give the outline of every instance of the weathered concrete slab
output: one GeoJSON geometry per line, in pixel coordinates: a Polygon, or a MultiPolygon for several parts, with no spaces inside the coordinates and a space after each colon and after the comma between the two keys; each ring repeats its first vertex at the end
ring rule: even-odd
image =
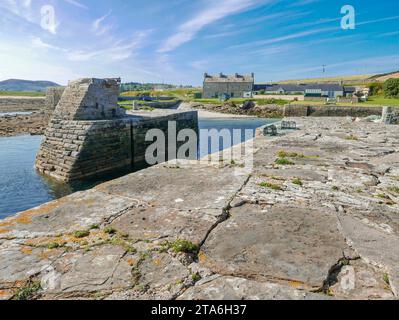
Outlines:
{"type": "Polygon", "coordinates": [[[337,283],[331,287],[331,293],[336,297],[340,299],[354,299],[358,300],[362,299],[366,300],[377,299],[393,299],[394,296],[389,285],[386,281],[386,277],[382,270],[366,263],[360,260],[355,260],[350,262],[350,265],[344,266],[339,274],[337,278],[337,283]]]}
{"type": "Polygon", "coordinates": [[[195,165],[190,167],[169,168],[165,166],[160,166],[143,171],[97,187],[103,192],[147,202],[149,204],[144,208],[135,208],[115,220],[111,226],[135,239],[145,240],[164,239],[175,239],[180,238],[199,244],[204,241],[208,233],[216,223],[226,218],[225,209],[236,193],[244,184],[248,176],[239,173],[239,170],[227,167],[221,168],[210,166],[195,165]],[[172,169],[173,175],[168,174],[172,169]]]}
{"type": "Polygon", "coordinates": [[[181,210],[212,209],[223,209],[229,201],[242,186],[247,178],[245,171],[240,172],[238,168],[234,168],[225,167],[221,168],[207,165],[202,165],[196,161],[191,163],[191,166],[186,166],[161,165],[144,170],[98,186],[97,189],[108,194],[146,202],[155,207],[164,206],[181,210]]]}
{"type": "Polygon", "coordinates": [[[260,282],[253,281],[243,278],[224,276],[220,276],[213,280],[201,282],[187,290],[184,294],[179,297],[179,300],[264,300],[325,300],[332,299],[325,295],[311,293],[304,291],[298,290],[288,286],[284,286],[276,283],[260,282]]]}
{"type": "Polygon", "coordinates": [[[337,225],[338,221],[334,213],[319,209],[277,205],[271,208],[254,205],[243,205],[230,211],[231,216],[229,220],[219,225],[211,234],[205,243],[200,254],[200,262],[217,273],[225,275],[240,276],[251,279],[281,281],[294,284],[301,288],[314,290],[321,289],[329,274],[330,270],[343,256],[343,251],[346,246],[344,239],[338,232],[337,225]]]}
{"type": "Polygon", "coordinates": [[[0,239],[13,238],[23,238],[46,237],[55,236],[80,230],[87,229],[94,225],[100,225],[113,217],[130,208],[138,206],[139,201],[116,196],[112,196],[97,190],[91,190],[84,192],[79,192],[58,200],[45,204],[41,206],[24,212],[4,220],[0,222],[0,239]]]}
{"type": "Polygon", "coordinates": [[[169,240],[184,239],[196,244],[200,244],[206,237],[210,229],[219,221],[226,217],[222,209],[206,209],[182,210],[166,207],[148,207],[142,208],[137,208],[130,210],[125,214],[115,220],[111,225],[114,229],[129,235],[130,238],[140,240],[154,240],[158,239],[169,240]]]}
{"type": "Polygon", "coordinates": [[[394,292],[397,297],[399,293],[399,238],[396,236],[371,227],[354,218],[344,215],[339,218],[341,225],[342,231],[350,245],[357,251],[364,261],[380,268],[386,272],[389,278],[389,283],[393,292],[394,292]]]}
{"type": "Polygon", "coordinates": [[[88,295],[100,291],[107,291],[130,288],[134,286],[134,280],[131,274],[131,267],[124,257],[126,250],[121,247],[110,245],[106,245],[91,249],[90,251],[77,251],[67,253],[57,260],[50,266],[43,271],[40,276],[42,288],[48,297],[55,296],[52,298],[67,296],[71,297],[75,295],[77,296],[88,295]]]}

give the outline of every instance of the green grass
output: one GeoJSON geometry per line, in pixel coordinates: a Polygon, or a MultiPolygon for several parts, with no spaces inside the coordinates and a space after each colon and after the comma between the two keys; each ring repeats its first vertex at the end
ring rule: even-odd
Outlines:
{"type": "Polygon", "coordinates": [[[28,300],[32,298],[35,293],[41,290],[41,285],[39,281],[35,281],[30,283],[26,286],[19,289],[18,290],[15,297],[16,300],[28,300]]]}
{"type": "Polygon", "coordinates": [[[59,244],[55,242],[51,242],[53,243],[49,243],[47,246],[48,249],[51,250],[56,249],[60,247],[60,244],[59,244]]]}
{"type": "Polygon", "coordinates": [[[399,194],[399,187],[389,187],[388,190],[390,192],[399,194]]]}
{"type": "Polygon", "coordinates": [[[293,179],[292,183],[296,185],[301,186],[303,185],[303,182],[300,180],[302,179],[296,178],[294,179],[293,179]]]}
{"type": "Polygon", "coordinates": [[[77,231],[73,233],[73,236],[76,238],[80,238],[78,239],[88,237],[90,234],[90,232],[86,230],[80,230],[82,231],[77,231]]]}
{"type": "Polygon", "coordinates": [[[398,106],[399,108],[399,98],[388,98],[381,96],[372,96],[367,100],[369,101],[361,103],[361,105],[373,105],[392,106],[398,106]]]}
{"type": "Polygon", "coordinates": [[[198,273],[193,273],[191,276],[193,281],[196,282],[200,281],[201,279],[201,277],[199,273],[197,272],[198,273]]]}
{"type": "Polygon", "coordinates": [[[352,141],[357,141],[360,139],[356,136],[354,135],[350,135],[346,137],[345,140],[352,141]]]}
{"type": "Polygon", "coordinates": [[[161,91],[129,91],[121,93],[121,96],[135,96],[148,95],[156,97],[156,96],[160,96],[181,97],[194,97],[194,94],[203,92],[202,91],[202,89],[198,88],[185,88],[181,89],[173,89],[161,91]]]}
{"type": "MultiPolygon", "coordinates": [[[[399,98],[387,98],[383,96],[372,96],[365,102],[360,102],[352,104],[345,102],[347,103],[338,103],[334,105],[341,106],[374,106],[378,107],[383,106],[395,106],[399,107],[399,98]]],[[[322,100],[318,101],[294,101],[288,102],[294,105],[302,105],[327,106],[326,101],[322,100]]]]}
{"type": "Polygon", "coordinates": [[[305,155],[300,153],[294,152],[287,152],[283,150],[280,150],[277,154],[278,157],[281,158],[305,158],[305,155]]]}
{"type": "Polygon", "coordinates": [[[194,254],[198,252],[199,248],[199,246],[191,242],[186,240],[179,239],[173,242],[168,242],[167,241],[166,246],[171,249],[176,253],[181,253],[181,252],[189,254],[194,254]]]}
{"type": "Polygon", "coordinates": [[[104,233],[108,234],[113,235],[117,233],[117,230],[111,227],[107,227],[104,229],[104,233]]]}
{"type": "Polygon", "coordinates": [[[0,91],[0,96],[8,96],[25,97],[44,97],[46,93],[42,92],[28,92],[10,91],[0,91]]]}
{"type": "Polygon", "coordinates": [[[383,280],[389,287],[390,285],[390,279],[388,274],[386,272],[383,276],[383,280]]]}
{"type": "Polygon", "coordinates": [[[265,188],[271,189],[277,191],[281,191],[283,190],[282,187],[276,184],[274,184],[267,182],[263,182],[259,184],[260,187],[265,188]]]}
{"type": "Polygon", "coordinates": [[[255,102],[259,105],[265,105],[274,104],[283,106],[289,103],[289,101],[280,99],[262,99],[246,98],[248,99],[242,98],[230,99],[225,102],[221,102],[220,100],[215,98],[216,99],[192,99],[193,102],[195,102],[207,104],[214,104],[218,105],[230,103],[238,104],[242,104],[247,101],[251,101],[255,102]]]}
{"type": "Polygon", "coordinates": [[[280,158],[275,160],[275,164],[280,165],[295,165],[295,163],[288,159],[284,158],[280,158]]]}

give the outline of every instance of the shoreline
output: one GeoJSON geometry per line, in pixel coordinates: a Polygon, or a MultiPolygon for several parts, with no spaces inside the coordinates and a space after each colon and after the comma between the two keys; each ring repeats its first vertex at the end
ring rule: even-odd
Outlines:
{"type": "Polygon", "coordinates": [[[396,216],[399,200],[390,189],[399,175],[396,164],[399,160],[397,127],[371,123],[350,122],[342,118],[289,118],[298,123],[298,130],[283,136],[272,137],[256,136],[254,140],[254,166],[251,173],[240,166],[242,157],[229,164],[207,164],[196,161],[181,161],[177,167],[173,162],[162,164],[107,182],[87,191],[79,192],[0,221],[0,258],[9,262],[9,268],[0,273],[0,285],[5,299],[13,297],[18,289],[36,280],[42,287],[31,295],[33,299],[61,299],[72,295],[77,298],[92,299],[91,292],[104,299],[138,299],[195,300],[256,298],[261,299],[395,299],[399,293],[399,256],[397,252],[399,225],[396,216]],[[356,289],[347,290],[341,286],[349,267],[356,281],[356,289]],[[173,251],[176,241],[184,241],[195,247],[195,251],[173,251]],[[333,266],[337,266],[337,282],[326,282],[333,266]],[[283,150],[291,157],[277,165],[276,158],[283,150]],[[373,281],[372,287],[361,276],[366,272],[373,281]],[[233,288],[238,285],[244,290],[239,295],[233,288]],[[73,263],[80,268],[62,268],[73,263]],[[91,264],[92,258],[105,263],[91,264]]]}

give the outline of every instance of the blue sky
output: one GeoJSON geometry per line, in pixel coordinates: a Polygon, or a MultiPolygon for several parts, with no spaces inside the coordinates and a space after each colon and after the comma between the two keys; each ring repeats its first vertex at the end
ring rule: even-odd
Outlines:
{"type": "Polygon", "coordinates": [[[399,1],[385,0],[353,0],[341,1],[319,0],[147,0],[0,0],[0,80],[15,78],[55,81],[65,85],[68,80],[81,77],[122,77],[122,81],[157,82],[200,85],[204,73],[255,73],[257,82],[264,82],[322,76],[322,65],[326,65],[326,76],[376,73],[399,70],[399,1]],[[345,5],[353,5],[356,15],[356,30],[343,30],[341,26],[341,8],[345,5]],[[43,8],[54,8],[54,24],[43,24],[43,8]]]}

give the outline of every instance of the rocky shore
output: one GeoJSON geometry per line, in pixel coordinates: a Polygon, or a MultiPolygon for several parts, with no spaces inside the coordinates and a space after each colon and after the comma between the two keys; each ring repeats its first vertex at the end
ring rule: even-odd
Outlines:
{"type": "Polygon", "coordinates": [[[25,134],[38,135],[42,135],[47,127],[50,118],[47,113],[41,112],[34,112],[29,115],[0,116],[0,137],[5,136],[11,136],[25,134]]]}
{"type": "Polygon", "coordinates": [[[279,105],[272,104],[268,105],[258,105],[254,103],[249,102],[240,106],[230,102],[225,103],[217,104],[191,103],[182,103],[186,108],[189,107],[193,109],[205,111],[210,112],[215,112],[230,115],[241,115],[254,117],[267,118],[284,118],[284,107],[279,105]]]}
{"type": "Polygon", "coordinates": [[[353,122],[343,118],[293,118],[299,129],[279,137],[255,137],[254,169],[249,174],[241,165],[242,157],[227,164],[209,164],[192,161],[176,164],[166,163],[108,182],[88,191],[80,192],[9,218],[0,222],[0,261],[7,262],[0,265],[0,299],[11,299],[275,299],[397,299],[399,294],[399,127],[373,123],[353,122]]]}

